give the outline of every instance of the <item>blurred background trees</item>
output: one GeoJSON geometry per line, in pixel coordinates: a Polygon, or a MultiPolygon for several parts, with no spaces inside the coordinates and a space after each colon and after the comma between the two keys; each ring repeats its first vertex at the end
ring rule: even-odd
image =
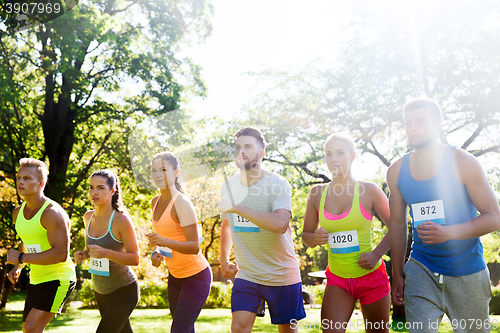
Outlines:
{"type": "MultiPolygon", "coordinates": [[[[192,119],[189,112],[179,111],[175,121],[164,123],[160,131],[170,137],[164,148],[179,151],[201,146],[203,142],[230,144],[234,132],[242,126],[254,125],[263,131],[269,143],[265,160],[265,167],[284,176],[292,185],[293,207],[292,225],[304,280],[310,272],[326,268],[327,253],[325,248],[307,249],[300,239],[307,195],[314,184],[328,182],[330,177],[323,163],[323,141],[331,132],[346,131],[356,140],[359,148],[354,177],[378,183],[386,192],[385,173],[389,164],[409,150],[402,127],[402,106],[409,97],[427,96],[435,99],[443,109],[442,141],[465,149],[479,158],[495,191],[499,194],[500,160],[500,4],[494,1],[444,2],[353,1],[352,17],[338,34],[338,53],[330,55],[320,55],[316,61],[284,71],[270,69],[250,74],[256,81],[257,92],[228,123],[218,119],[192,119]]],[[[99,168],[111,168],[119,174],[124,188],[124,200],[139,227],[141,248],[145,256],[148,250],[141,233],[147,232],[153,190],[138,185],[133,175],[127,139],[133,129],[144,120],[152,122],[172,110],[180,109],[193,96],[202,96],[207,93],[199,67],[188,58],[179,56],[181,46],[204,41],[211,32],[210,19],[213,9],[208,0],[150,2],[145,0],[125,1],[82,1],[69,13],[55,20],[23,33],[0,33],[0,185],[2,201],[0,231],[5,233],[3,247],[14,246],[18,240],[13,233],[10,213],[19,200],[15,191],[14,176],[19,158],[27,156],[46,160],[51,168],[47,196],[61,203],[73,220],[73,249],[83,247],[81,214],[90,207],[86,197],[86,182],[90,173],[99,168]]],[[[220,219],[213,211],[224,175],[218,174],[191,182],[188,189],[202,221],[204,236],[202,250],[209,260],[217,259],[220,219]]],[[[483,237],[486,260],[491,263],[499,261],[498,232],[483,237]]],[[[139,270],[140,276],[155,276],[145,259],[139,270]]],[[[377,242],[385,231],[377,221],[373,242],[377,242]]]]}

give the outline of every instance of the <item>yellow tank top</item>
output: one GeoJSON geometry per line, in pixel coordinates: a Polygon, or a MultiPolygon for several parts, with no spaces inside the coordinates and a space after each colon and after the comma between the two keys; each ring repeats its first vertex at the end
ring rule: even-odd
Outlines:
{"type": "MultiPolygon", "coordinates": [[[[319,212],[319,223],[329,234],[328,249],[328,269],[334,274],[343,278],[356,278],[370,273],[372,271],[361,268],[357,262],[360,257],[361,253],[367,253],[373,250],[371,245],[372,223],[368,213],[362,213],[362,207],[359,201],[359,183],[356,181],[351,209],[340,215],[332,215],[325,211],[325,201],[328,190],[330,184],[325,186],[320,203],[319,212]],[[334,216],[334,219],[329,219],[325,216],[325,212],[330,216],[334,216]]],[[[375,271],[381,264],[380,260],[374,268],[375,271]]]]}
{"type": "MultiPolygon", "coordinates": [[[[26,253],[38,253],[49,250],[51,247],[48,241],[47,235],[47,231],[41,224],[40,220],[43,212],[51,202],[48,198],[38,212],[29,220],[24,217],[24,210],[26,202],[23,203],[16,218],[15,228],[17,233],[25,245],[26,253]]],[[[76,281],[75,269],[73,263],[68,255],[65,262],[48,265],[29,264],[30,268],[30,283],[34,285],[55,280],[72,281],[76,281]]]]}

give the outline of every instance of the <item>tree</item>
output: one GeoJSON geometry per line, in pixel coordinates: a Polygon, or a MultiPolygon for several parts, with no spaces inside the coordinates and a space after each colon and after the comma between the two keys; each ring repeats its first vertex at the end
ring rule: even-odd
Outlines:
{"type": "MultiPolygon", "coordinates": [[[[2,100],[2,124],[6,130],[0,143],[11,155],[3,158],[2,170],[11,177],[15,169],[15,163],[22,156],[30,155],[49,160],[50,173],[46,193],[57,201],[73,196],[81,178],[97,160],[117,144],[115,137],[117,125],[126,130],[124,119],[135,114],[161,114],[178,107],[183,91],[191,90],[195,94],[204,95],[205,87],[199,75],[199,68],[188,59],[177,59],[175,55],[181,44],[198,34],[201,41],[210,33],[211,27],[209,21],[212,9],[207,1],[181,1],[155,2],[134,0],[130,1],[108,1],[82,2],[74,9],[59,18],[25,33],[2,33],[0,41],[4,86],[2,100]],[[97,153],[88,157],[85,167],[78,168],[75,181],[67,182],[69,164],[76,162],[70,154],[75,153],[75,145],[84,142],[95,144],[92,140],[86,140],[89,135],[97,135],[101,145],[91,150],[97,153]],[[132,81],[143,84],[142,91],[120,97],[120,87],[132,81]],[[29,135],[41,136],[41,128],[44,140],[39,140],[37,149],[32,149],[34,143],[28,140],[29,135]],[[91,133],[97,129],[103,130],[100,135],[91,133]],[[179,83],[181,78],[188,83],[184,86],[179,83]],[[15,133],[22,127],[23,133],[15,133]]],[[[87,152],[90,147],[83,145],[87,152]]]]}
{"type": "Polygon", "coordinates": [[[300,184],[310,184],[328,181],[328,177],[316,163],[321,159],[322,144],[327,135],[335,131],[348,131],[356,138],[361,152],[376,156],[385,167],[408,149],[402,128],[401,106],[408,97],[424,95],[435,99],[442,105],[444,120],[442,141],[450,141],[478,156],[499,152],[500,139],[497,134],[500,117],[498,110],[500,91],[500,49],[498,25],[492,24],[500,14],[500,9],[497,3],[488,3],[481,7],[470,1],[448,9],[432,4],[440,9],[432,12],[430,6],[414,8],[410,17],[404,15],[404,4],[391,3],[355,6],[352,21],[344,30],[344,36],[351,36],[341,47],[341,57],[315,61],[308,66],[287,71],[267,71],[253,75],[262,80],[272,82],[272,88],[257,96],[248,104],[244,113],[247,120],[272,135],[271,145],[276,148],[269,156],[269,160],[296,168],[306,177],[300,184]]]}
{"type": "MultiPolygon", "coordinates": [[[[204,41],[211,31],[210,19],[214,9],[208,0],[153,1],[141,0],[98,0],[84,1],[63,16],[49,22],[19,33],[11,30],[0,31],[0,152],[0,181],[5,181],[11,189],[15,188],[14,178],[19,158],[27,156],[48,161],[50,175],[45,193],[63,206],[71,217],[80,217],[87,208],[83,187],[91,171],[98,168],[111,168],[119,174],[125,184],[125,201],[134,206],[141,205],[137,212],[134,208],[132,213],[140,217],[146,215],[148,203],[135,203],[138,195],[148,199],[152,192],[135,187],[132,177],[126,139],[134,125],[148,116],[164,114],[179,107],[180,101],[194,95],[203,96],[206,90],[199,67],[188,58],[178,58],[182,46],[204,41]]],[[[169,124],[165,130],[175,132],[187,122],[182,111],[177,122],[169,124]]],[[[82,222],[79,218],[72,228],[73,236],[79,236],[82,222]]],[[[11,213],[2,211],[2,226],[7,226],[11,213]]],[[[186,130],[177,135],[175,140],[186,140],[186,130]]],[[[75,237],[75,243],[81,242],[81,238],[75,237]]]]}
{"type": "MultiPolygon", "coordinates": [[[[371,3],[355,1],[350,22],[339,36],[340,57],[319,59],[306,66],[283,71],[269,70],[251,74],[270,88],[255,96],[230,124],[254,125],[263,131],[269,143],[265,159],[270,169],[279,172],[289,180],[295,190],[293,200],[305,201],[303,193],[313,184],[330,182],[329,176],[323,162],[323,144],[326,137],[332,132],[347,131],[356,139],[361,154],[375,156],[379,163],[370,164],[369,168],[378,169],[376,182],[387,192],[384,172],[391,162],[409,150],[402,125],[402,106],[409,97],[426,96],[436,99],[443,109],[443,128],[440,139],[467,150],[477,157],[493,156],[498,159],[500,148],[500,113],[498,109],[500,92],[500,27],[497,23],[500,15],[499,3],[487,2],[480,6],[471,1],[450,4],[444,3],[420,4],[413,8],[410,2],[383,2],[371,3]]],[[[300,242],[298,251],[304,266],[325,262],[323,249],[306,250],[300,242]]],[[[498,183],[498,169],[489,168],[490,179],[498,183]]],[[[301,215],[295,218],[295,229],[300,233],[301,215]]],[[[485,249],[499,237],[495,234],[485,244],[485,249]]],[[[485,253],[498,253],[497,247],[493,247],[485,253]]],[[[497,254],[488,258],[498,258],[497,254]]]]}

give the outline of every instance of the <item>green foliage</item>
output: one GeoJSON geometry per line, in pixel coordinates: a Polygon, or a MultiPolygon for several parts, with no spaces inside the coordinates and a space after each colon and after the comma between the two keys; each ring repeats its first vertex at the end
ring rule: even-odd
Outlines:
{"type": "Polygon", "coordinates": [[[321,284],[317,285],[303,285],[303,290],[309,293],[309,294],[311,298],[311,303],[316,306],[324,304],[323,303],[323,298],[325,289],[325,285],[321,284]]]}
{"type": "MultiPolygon", "coordinates": [[[[137,308],[159,308],[168,309],[168,298],[167,283],[162,281],[142,281],[140,284],[140,299],[137,308]]],[[[204,308],[230,308],[231,304],[231,296],[232,286],[224,284],[220,282],[212,282],[210,293],[205,304],[204,308]]],[[[91,281],[89,280],[85,280],[80,291],[76,292],[74,299],[79,299],[82,303],[83,308],[97,308],[91,281]]]]}
{"type": "Polygon", "coordinates": [[[498,230],[489,234],[485,235],[481,237],[481,241],[483,245],[485,261],[488,263],[496,262],[500,262],[500,236],[498,230]]]}
{"type": "Polygon", "coordinates": [[[499,315],[500,313],[500,288],[498,287],[493,287],[492,290],[492,298],[490,302],[490,314],[493,315],[499,315]]]}
{"type": "MultiPolygon", "coordinates": [[[[269,144],[265,154],[266,168],[278,172],[289,180],[293,189],[305,189],[314,184],[329,182],[331,176],[324,165],[322,144],[329,133],[347,131],[356,141],[360,153],[376,161],[366,166],[366,171],[378,174],[373,181],[385,189],[385,171],[390,164],[409,150],[402,122],[403,103],[411,97],[426,96],[435,99],[442,106],[443,116],[441,142],[458,146],[481,158],[492,157],[485,166],[491,182],[497,189],[500,175],[496,166],[500,149],[500,113],[497,107],[500,94],[500,26],[491,22],[498,22],[500,4],[492,2],[478,8],[476,2],[469,0],[452,7],[444,4],[421,4],[408,8],[407,4],[384,1],[371,4],[361,1],[352,1],[352,17],[339,33],[338,56],[319,59],[307,65],[278,71],[270,69],[252,75],[267,89],[253,97],[228,127],[242,124],[254,126],[262,130],[269,144]]],[[[318,247],[314,249],[298,249],[304,279],[311,262],[316,263],[316,269],[324,269],[323,250],[318,247]]],[[[493,234],[491,241],[486,239],[485,251],[489,260],[498,258],[498,242],[493,234]]],[[[386,232],[376,225],[373,240],[377,241],[386,232]]],[[[304,195],[294,193],[293,202],[304,199],[304,195]]],[[[294,212],[294,220],[299,221],[302,214],[294,212]]]]}
{"type": "Polygon", "coordinates": [[[375,156],[381,162],[372,168],[386,167],[408,150],[402,125],[402,106],[407,98],[424,95],[434,98],[441,104],[443,111],[443,123],[442,140],[466,149],[477,156],[498,151],[500,114],[494,105],[498,105],[500,84],[497,79],[500,74],[500,26],[486,23],[495,21],[500,12],[498,3],[490,3],[478,9],[474,1],[467,1],[453,7],[427,5],[415,6],[408,18],[408,10],[403,3],[383,2],[368,5],[364,2],[353,1],[353,17],[341,32],[342,40],[339,44],[340,56],[316,61],[306,66],[280,71],[267,70],[253,75],[270,87],[253,98],[235,121],[240,123],[244,121],[263,130],[269,143],[266,157],[284,169],[295,168],[302,175],[294,179],[297,184],[305,185],[328,181],[329,175],[322,162],[322,146],[325,138],[332,132],[346,131],[354,137],[361,152],[375,156]],[[437,15],[441,11],[446,11],[446,15],[437,15]]]}
{"type": "Polygon", "coordinates": [[[79,291],[75,291],[75,293],[78,293],[79,300],[82,302],[82,307],[85,308],[97,308],[97,304],[95,300],[94,289],[93,291],[92,283],[90,279],[85,279],[80,290],[79,291]]]}
{"type": "Polygon", "coordinates": [[[137,308],[168,308],[168,299],[167,284],[163,282],[153,282],[144,282],[140,283],[140,299],[137,308]]]}
{"type": "Polygon", "coordinates": [[[204,308],[231,308],[231,297],[232,285],[228,285],[221,282],[213,282],[211,286],[210,293],[205,304],[204,308]]]}
{"type": "MultiPolygon", "coordinates": [[[[199,67],[188,58],[179,57],[180,46],[188,44],[203,42],[211,32],[211,19],[213,8],[209,0],[154,1],[136,0],[111,1],[97,0],[81,2],[69,12],[50,22],[20,33],[5,33],[0,29],[0,183],[1,192],[0,230],[4,236],[0,247],[15,247],[19,240],[14,231],[11,216],[13,208],[21,202],[15,191],[15,174],[20,157],[32,157],[48,162],[50,174],[45,194],[62,205],[72,220],[71,231],[71,253],[84,247],[82,216],[91,206],[86,193],[88,175],[97,169],[110,168],[120,176],[125,203],[138,227],[150,224],[150,202],[154,194],[151,190],[141,188],[134,182],[127,143],[127,139],[133,128],[147,117],[163,115],[179,107],[181,100],[187,101],[191,96],[205,96],[206,90],[199,67]],[[131,82],[139,84],[130,88],[131,82]]],[[[169,138],[174,145],[185,144],[196,123],[186,121],[188,114],[177,111],[175,121],[165,123],[161,130],[172,134],[169,138]]],[[[145,276],[157,277],[148,270],[149,262],[143,260],[137,269],[145,276]]],[[[144,240],[140,245],[142,254],[147,255],[148,247],[144,240]]]]}

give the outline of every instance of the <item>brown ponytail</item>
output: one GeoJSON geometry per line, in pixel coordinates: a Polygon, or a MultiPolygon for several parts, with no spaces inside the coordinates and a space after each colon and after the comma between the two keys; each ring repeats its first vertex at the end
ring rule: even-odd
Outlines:
{"type": "Polygon", "coordinates": [[[99,176],[105,178],[108,185],[110,189],[115,189],[115,192],[112,197],[111,202],[112,208],[122,213],[126,213],[126,208],[123,202],[122,195],[121,184],[118,176],[114,172],[107,170],[102,169],[97,171],[93,172],[89,178],[91,178],[94,176],[99,176]]]}

